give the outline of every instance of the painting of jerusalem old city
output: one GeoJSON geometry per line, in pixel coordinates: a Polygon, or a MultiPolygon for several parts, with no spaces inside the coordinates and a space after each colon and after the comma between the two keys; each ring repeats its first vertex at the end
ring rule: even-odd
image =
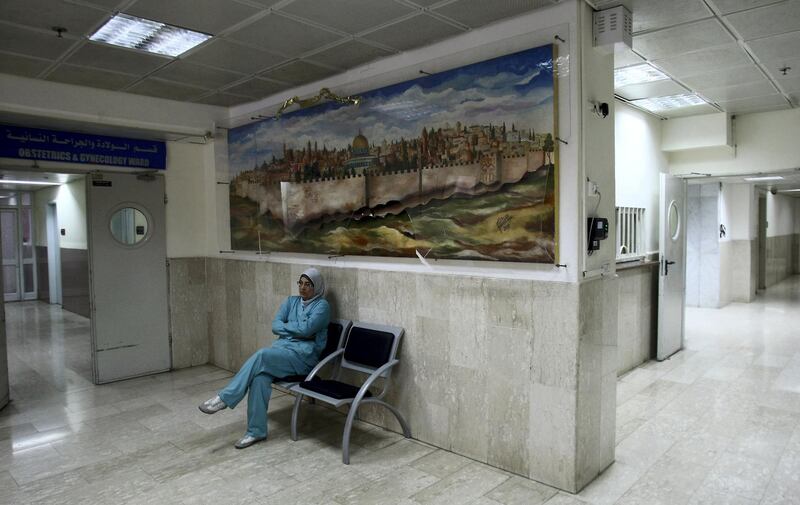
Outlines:
{"type": "Polygon", "coordinates": [[[419,256],[427,258],[554,263],[556,259],[557,183],[555,112],[556,100],[552,46],[544,46],[438,73],[360,94],[360,105],[350,105],[334,101],[232,129],[229,133],[230,189],[232,246],[235,250],[301,252],[334,255],[419,256]]]}

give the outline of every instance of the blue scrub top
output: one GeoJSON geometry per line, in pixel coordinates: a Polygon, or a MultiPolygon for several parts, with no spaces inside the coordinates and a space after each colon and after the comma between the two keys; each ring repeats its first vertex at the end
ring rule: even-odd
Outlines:
{"type": "Polygon", "coordinates": [[[318,298],[304,307],[301,296],[290,296],[281,306],[272,322],[272,332],[280,338],[273,343],[273,347],[278,347],[290,350],[296,353],[300,359],[310,367],[315,366],[319,360],[320,355],[326,344],[328,326],[330,319],[330,306],[324,298],[318,298]]]}

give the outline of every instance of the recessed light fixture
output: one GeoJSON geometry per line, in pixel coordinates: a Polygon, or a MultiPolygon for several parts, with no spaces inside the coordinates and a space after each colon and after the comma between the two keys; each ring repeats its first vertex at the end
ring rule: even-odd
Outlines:
{"type": "Polygon", "coordinates": [[[706,103],[702,98],[695,94],[683,94],[660,97],[656,97],[630,101],[630,103],[637,106],[653,112],[657,112],[693,106],[702,105],[706,103]]]}
{"type": "Polygon", "coordinates": [[[90,36],[90,40],[101,42],[117,46],[137,49],[153,53],[175,57],[211,38],[211,35],[173,26],[163,23],[120,13],[116,15],[90,36]]]}
{"type": "Polygon", "coordinates": [[[61,185],[61,183],[55,182],[35,181],[13,180],[4,179],[0,179],[0,185],[5,184],[16,184],[39,185],[61,185]]]}
{"type": "Polygon", "coordinates": [[[785,179],[781,176],[760,176],[756,177],[747,177],[743,179],[746,181],[750,182],[763,181],[768,181],[781,180],[785,179]]]}
{"type": "Polygon", "coordinates": [[[669,79],[669,77],[662,72],[646,63],[627,67],[615,69],[614,74],[614,87],[617,88],[629,85],[640,84],[669,79]]]}

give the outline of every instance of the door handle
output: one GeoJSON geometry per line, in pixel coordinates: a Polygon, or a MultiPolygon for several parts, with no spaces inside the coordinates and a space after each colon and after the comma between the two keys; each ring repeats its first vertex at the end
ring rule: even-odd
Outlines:
{"type": "Polygon", "coordinates": [[[671,265],[675,264],[675,261],[673,261],[665,260],[664,273],[665,276],[669,275],[668,274],[668,269],[669,265],[671,265]]]}

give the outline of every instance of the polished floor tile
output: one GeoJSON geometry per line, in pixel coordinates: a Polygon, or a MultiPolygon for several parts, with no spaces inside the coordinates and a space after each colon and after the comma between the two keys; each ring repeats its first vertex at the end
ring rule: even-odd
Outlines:
{"type": "Polygon", "coordinates": [[[752,505],[800,504],[800,332],[800,277],[796,276],[774,287],[750,304],[733,304],[721,309],[687,309],[686,348],[667,361],[646,363],[618,380],[616,462],[578,495],[571,495],[365,423],[357,423],[351,442],[351,466],[341,465],[342,414],[315,405],[304,405],[298,442],[288,436],[293,397],[276,391],[270,406],[270,440],[240,452],[231,446],[244,430],[245,408],[206,416],[195,407],[228,381],[231,373],[212,366],[202,366],[100,386],[92,385],[88,320],[44,303],[28,302],[6,304],[12,404],[0,412],[0,503],[117,504],[348,504],[591,505],[615,504],[752,505]]]}

